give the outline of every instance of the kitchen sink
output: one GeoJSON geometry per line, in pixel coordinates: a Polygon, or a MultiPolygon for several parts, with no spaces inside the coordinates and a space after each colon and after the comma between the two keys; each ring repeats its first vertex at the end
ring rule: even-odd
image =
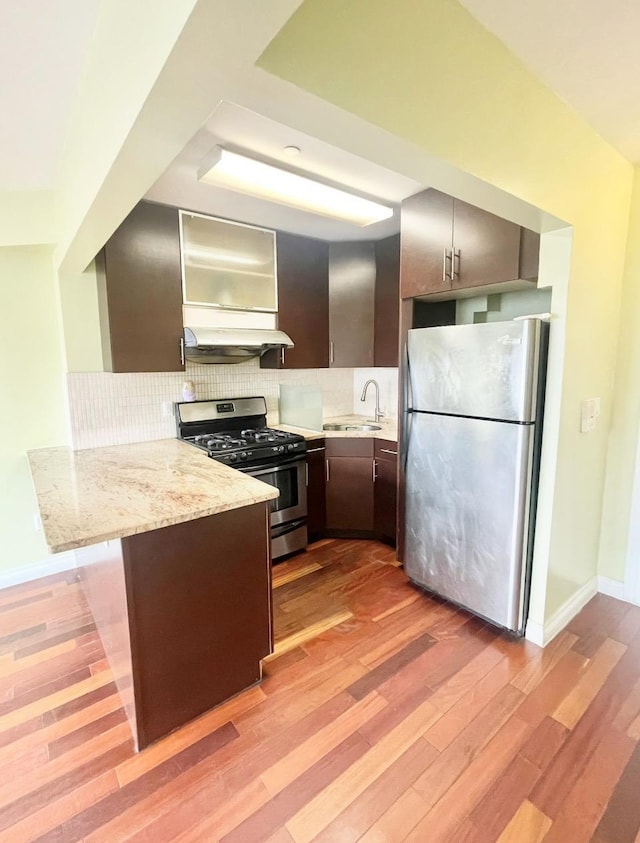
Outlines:
{"type": "Polygon", "coordinates": [[[380,425],[372,424],[344,423],[328,423],[323,425],[323,430],[328,431],[374,431],[382,429],[380,425]]]}

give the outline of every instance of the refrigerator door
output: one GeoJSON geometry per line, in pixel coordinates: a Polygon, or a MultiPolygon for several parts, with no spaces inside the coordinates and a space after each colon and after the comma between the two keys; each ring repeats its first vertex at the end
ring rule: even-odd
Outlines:
{"type": "Polygon", "coordinates": [[[518,421],[535,421],[541,325],[537,318],[517,321],[414,329],[408,332],[409,375],[411,380],[412,408],[423,411],[518,421]]]}
{"type": "Polygon", "coordinates": [[[445,597],[500,626],[516,631],[522,629],[526,578],[526,550],[534,434],[534,425],[522,425],[484,420],[413,413],[406,469],[406,491],[405,572],[411,580],[445,597]]]}

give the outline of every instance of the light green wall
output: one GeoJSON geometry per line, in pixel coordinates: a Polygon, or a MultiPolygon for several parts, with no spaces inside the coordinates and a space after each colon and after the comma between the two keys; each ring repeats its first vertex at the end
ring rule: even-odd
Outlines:
{"type": "Polygon", "coordinates": [[[261,67],[417,145],[430,153],[558,217],[574,227],[569,285],[563,277],[554,285],[553,300],[551,398],[547,406],[548,422],[545,435],[546,474],[543,479],[539,541],[546,532],[543,562],[549,569],[537,581],[546,592],[533,594],[532,615],[538,623],[550,617],[574,591],[596,575],[607,443],[616,355],[622,273],[633,168],[529,72],[454,0],[401,0],[393,4],[374,0],[307,0],[265,51],[260,61],[261,67]],[[588,436],[579,433],[579,408],[582,397],[601,396],[603,409],[599,428],[588,436]]]}
{"type": "Polygon", "coordinates": [[[458,300],[456,304],[456,324],[471,324],[475,322],[484,322],[507,321],[519,316],[546,313],[551,312],[551,302],[552,294],[550,289],[533,289],[485,296],[474,296],[458,300]]]}
{"type": "MultiPolygon", "coordinates": [[[[147,162],[139,149],[137,159],[126,160],[129,184],[140,190],[123,214],[116,197],[99,199],[103,184],[115,167],[120,166],[125,143],[181,31],[196,5],[196,0],[155,0],[153,5],[125,0],[109,0],[100,4],[100,10],[83,74],[79,80],[78,91],[66,139],[57,200],[60,238],[56,245],[55,262],[74,272],[83,270],[105,241],[101,239],[86,258],[80,261],[66,260],[69,248],[83,226],[87,229],[84,236],[92,242],[98,229],[95,202],[103,216],[112,216],[115,208],[116,216],[112,231],[149,185],[144,177],[147,162]]],[[[158,153],[152,142],[145,156],[151,158],[158,153]]]]}
{"type": "Polygon", "coordinates": [[[4,192],[0,194],[0,248],[11,246],[26,246],[56,243],[58,231],[54,192],[49,190],[25,191],[4,192]]]}
{"type": "Polygon", "coordinates": [[[624,278],[614,399],[607,468],[599,563],[599,574],[621,581],[625,579],[625,566],[631,502],[635,467],[634,457],[639,440],[640,422],[640,168],[636,168],[635,175],[624,278]]]}
{"type": "Polygon", "coordinates": [[[64,370],[58,299],[51,250],[45,247],[0,249],[0,275],[3,303],[0,313],[0,392],[1,396],[0,429],[0,572],[43,560],[47,554],[42,534],[34,529],[34,516],[37,510],[26,457],[26,450],[65,444],[64,370]]]}
{"type": "Polygon", "coordinates": [[[98,305],[98,292],[95,265],[93,261],[85,272],[76,274],[61,271],[58,276],[59,282],[67,372],[92,372],[103,371],[103,363],[98,305]]]}
{"type": "Polygon", "coordinates": [[[54,264],[61,273],[52,291],[48,285],[54,279],[47,261],[46,277],[25,251],[22,263],[0,258],[0,280],[12,292],[3,299],[1,350],[9,368],[4,372],[1,393],[7,402],[16,391],[27,396],[29,411],[38,409],[38,424],[22,428],[0,454],[0,565],[8,569],[44,558],[44,545],[33,529],[34,500],[26,471],[25,450],[62,442],[65,393],[62,376],[65,355],[71,372],[102,369],[95,287],[91,269],[83,271],[110,235],[235,85],[300,1],[296,0],[227,4],[203,0],[155,0],[154,4],[115,0],[103,0],[100,7],[67,133],[58,183],[51,192],[4,194],[0,197],[0,247],[55,243],[54,264]],[[12,338],[20,327],[25,364],[13,349],[12,338]],[[54,303],[43,326],[40,317],[51,292],[54,303]],[[64,323],[64,341],[59,327],[59,311],[64,323]],[[41,360],[41,368],[32,372],[34,360],[41,360]]]}

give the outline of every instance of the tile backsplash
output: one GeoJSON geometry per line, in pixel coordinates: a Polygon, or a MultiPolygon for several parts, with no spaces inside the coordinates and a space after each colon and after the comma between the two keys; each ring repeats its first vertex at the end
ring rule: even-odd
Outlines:
{"type": "Polygon", "coordinates": [[[313,384],[321,389],[325,417],[354,413],[354,369],[278,370],[260,369],[258,359],[239,364],[206,366],[188,363],[186,373],[146,373],[124,374],[100,373],[71,373],[67,376],[69,400],[72,448],[78,449],[173,437],[175,430],[172,402],[181,400],[182,384],[187,379],[193,380],[197,399],[264,395],[267,401],[268,423],[278,424],[279,383],[302,385],[313,384]]]}

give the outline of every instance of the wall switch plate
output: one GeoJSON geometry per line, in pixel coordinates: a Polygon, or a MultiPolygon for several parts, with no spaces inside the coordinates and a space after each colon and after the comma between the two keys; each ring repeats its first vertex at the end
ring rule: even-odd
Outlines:
{"type": "Polygon", "coordinates": [[[162,415],[165,419],[173,416],[173,403],[170,401],[162,401],[162,415]]]}
{"type": "Polygon", "coordinates": [[[598,418],[600,414],[600,398],[591,398],[589,399],[584,399],[581,403],[581,416],[580,429],[581,433],[587,433],[595,430],[598,418]]]}

